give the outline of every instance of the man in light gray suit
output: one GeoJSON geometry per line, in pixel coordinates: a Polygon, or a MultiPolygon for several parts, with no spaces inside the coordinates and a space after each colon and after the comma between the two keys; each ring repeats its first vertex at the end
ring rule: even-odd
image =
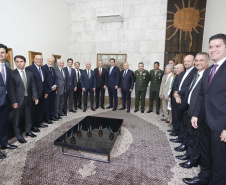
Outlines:
{"type": "Polygon", "coordinates": [[[172,72],[173,70],[173,66],[171,64],[167,64],[169,65],[166,65],[165,70],[165,74],[162,79],[159,93],[159,96],[162,101],[163,115],[163,119],[160,120],[165,121],[167,122],[165,123],[167,123],[171,122],[169,120],[169,114],[167,109],[168,105],[168,93],[170,86],[170,81],[173,74],[172,72]]]}
{"type": "Polygon", "coordinates": [[[61,116],[65,116],[62,113],[64,105],[64,97],[66,90],[66,75],[64,68],[63,70],[64,64],[64,60],[60,59],[58,59],[57,64],[57,68],[55,69],[56,75],[56,86],[57,84],[56,91],[55,109],[55,118],[57,119],[61,119],[61,116]]]}

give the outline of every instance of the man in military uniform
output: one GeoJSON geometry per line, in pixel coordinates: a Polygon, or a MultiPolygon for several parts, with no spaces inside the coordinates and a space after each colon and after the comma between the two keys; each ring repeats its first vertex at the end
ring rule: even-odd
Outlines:
{"type": "Polygon", "coordinates": [[[159,69],[159,62],[155,62],[154,65],[154,69],[150,71],[149,80],[151,81],[150,88],[149,105],[149,110],[146,112],[149,113],[153,111],[153,105],[154,97],[155,95],[156,103],[156,114],[159,114],[160,104],[159,92],[162,79],[164,72],[163,71],[159,69]]]}
{"type": "Polygon", "coordinates": [[[148,83],[149,83],[149,74],[147,70],[144,70],[144,66],[143,62],[140,62],[138,65],[139,70],[136,70],[135,73],[135,79],[134,77],[135,85],[135,108],[134,112],[137,112],[139,109],[139,101],[141,98],[141,113],[144,113],[145,101],[146,92],[148,83]]]}

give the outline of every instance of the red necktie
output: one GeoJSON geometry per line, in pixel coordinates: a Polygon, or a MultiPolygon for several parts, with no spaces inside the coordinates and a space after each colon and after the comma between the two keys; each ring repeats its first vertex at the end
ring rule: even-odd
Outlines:
{"type": "Polygon", "coordinates": [[[99,76],[101,76],[101,67],[99,70],[99,76]]]}

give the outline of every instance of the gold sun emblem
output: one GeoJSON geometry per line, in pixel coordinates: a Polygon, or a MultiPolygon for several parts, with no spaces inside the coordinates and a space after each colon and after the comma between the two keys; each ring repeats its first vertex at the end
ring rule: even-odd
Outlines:
{"type": "Polygon", "coordinates": [[[181,44],[182,32],[185,32],[185,40],[186,40],[188,33],[190,37],[189,49],[189,53],[190,52],[192,45],[192,33],[193,29],[196,33],[199,33],[197,29],[196,29],[198,26],[202,28],[204,27],[198,23],[202,20],[204,20],[204,18],[200,18],[200,14],[205,11],[205,8],[200,11],[197,9],[195,9],[195,8],[197,4],[198,0],[196,0],[194,5],[192,8],[190,5],[190,0],[188,2],[188,6],[186,9],[185,6],[184,0],[182,0],[182,9],[179,8],[177,4],[174,4],[177,9],[176,13],[168,11],[167,12],[172,14],[174,15],[174,19],[172,20],[167,20],[167,22],[173,22],[173,24],[168,26],[166,29],[167,29],[173,26],[175,28],[175,32],[166,40],[170,40],[180,29],[179,47],[179,51],[181,51],[181,44]]]}

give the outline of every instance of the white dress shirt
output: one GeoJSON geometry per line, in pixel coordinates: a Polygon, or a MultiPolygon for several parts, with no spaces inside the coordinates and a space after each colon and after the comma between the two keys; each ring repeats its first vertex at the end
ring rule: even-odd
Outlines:
{"type": "Polygon", "coordinates": [[[194,67],[194,66],[189,69],[187,70],[186,71],[180,83],[179,90],[180,92],[181,88],[181,87],[184,81],[188,75],[194,67]]]}
{"type": "MultiPolygon", "coordinates": [[[[197,73],[200,75],[197,80],[190,92],[189,94],[187,103],[190,105],[190,101],[192,93],[198,83],[202,77],[204,72],[204,70],[200,72],[197,73]]],[[[192,83],[191,84],[189,88],[191,87],[192,83]]],[[[192,82],[193,82],[193,81],[192,80],[192,82]]]]}
{"type": "Polygon", "coordinates": [[[22,71],[24,71],[24,74],[27,82],[27,79],[25,69],[21,70],[17,68],[18,71],[21,77],[21,78],[23,82],[23,76],[22,71]]]}

